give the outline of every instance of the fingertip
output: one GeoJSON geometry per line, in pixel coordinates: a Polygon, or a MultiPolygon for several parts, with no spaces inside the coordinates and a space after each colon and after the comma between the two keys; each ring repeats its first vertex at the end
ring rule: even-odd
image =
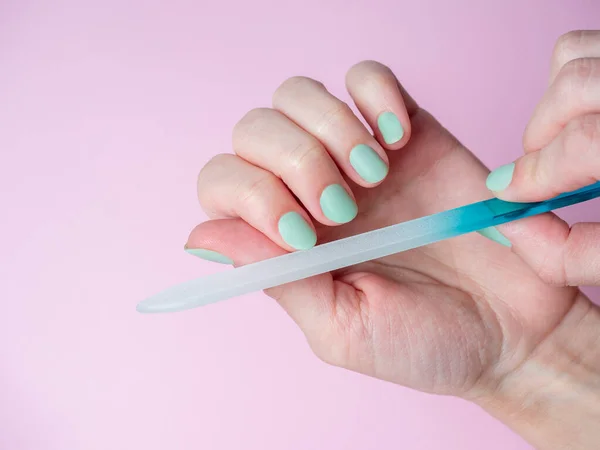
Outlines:
{"type": "Polygon", "coordinates": [[[319,200],[322,211],[325,217],[335,225],[339,225],[351,222],[358,215],[358,207],[355,199],[350,190],[339,184],[333,184],[326,187],[322,192],[319,200]]]}
{"type": "Polygon", "coordinates": [[[186,245],[184,249],[188,254],[192,255],[205,260],[218,263],[223,264],[233,265],[234,263],[232,259],[216,251],[200,248],[191,248],[186,245]]]}
{"type": "Polygon", "coordinates": [[[364,183],[364,187],[369,188],[379,185],[387,176],[389,172],[389,160],[381,148],[380,152],[367,145],[363,144],[359,144],[350,150],[349,158],[350,164],[364,183]]]}
{"type": "Polygon", "coordinates": [[[284,254],[284,250],[265,235],[241,219],[219,219],[206,221],[196,226],[190,233],[184,248],[188,253],[210,261],[224,263],[233,263],[237,266],[243,265],[284,254]],[[219,255],[219,260],[215,261],[214,255],[219,255]],[[232,262],[225,262],[227,260],[232,262]]]}
{"type": "Polygon", "coordinates": [[[545,163],[540,157],[540,152],[533,152],[519,158],[514,162],[500,166],[491,172],[486,179],[486,187],[498,198],[506,201],[519,202],[533,202],[542,201],[558,195],[557,189],[560,189],[558,180],[552,181],[545,163]]]}
{"type": "Polygon", "coordinates": [[[346,76],[346,86],[357,107],[374,132],[376,137],[385,150],[397,150],[403,148],[410,139],[411,130],[410,115],[416,111],[417,105],[405,91],[390,68],[378,62],[369,60],[361,62],[351,67],[346,76]]]}
{"type": "Polygon", "coordinates": [[[513,180],[516,165],[515,163],[511,163],[499,167],[491,172],[488,176],[486,180],[486,186],[489,190],[495,194],[499,194],[506,190],[511,184],[513,180]]]}
{"type": "Polygon", "coordinates": [[[399,149],[406,143],[407,139],[404,139],[406,134],[405,129],[409,127],[403,126],[397,114],[392,111],[382,111],[377,118],[377,127],[381,136],[381,138],[387,147],[391,150],[399,149]]]}
{"type": "Polygon", "coordinates": [[[278,222],[278,227],[279,233],[284,241],[295,250],[306,250],[315,246],[317,241],[317,235],[311,224],[300,214],[294,211],[283,214],[278,222]]]}

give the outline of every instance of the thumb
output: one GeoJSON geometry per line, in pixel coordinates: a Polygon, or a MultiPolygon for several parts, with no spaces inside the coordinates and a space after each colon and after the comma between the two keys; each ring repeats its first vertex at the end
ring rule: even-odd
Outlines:
{"type": "Polygon", "coordinates": [[[499,198],[510,201],[531,202],[546,200],[562,193],[572,191],[594,183],[600,179],[600,115],[591,115],[574,120],[568,124],[558,136],[546,147],[541,150],[528,153],[523,156],[513,163],[500,167],[492,172],[487,179],[487,187],[499,198]]]}
{"type": "MultiPolygon", "coordinates": [[[[546,200],[560,194],[584,187],[600,179],[600,114],[577,119],[568,124],[551,144],[541,150],[526,154],[513,163],[501,167],[492,172],[487,179],[487,187],[499,198],[510,201],[531,202],[546,200]]],[[[572,227],[552,213],[499,226],[499,231],[511,241],[514,250],[547,282],[560,285],[600,285],[600,224],[590,223],[580,223],[572,227]]]]}

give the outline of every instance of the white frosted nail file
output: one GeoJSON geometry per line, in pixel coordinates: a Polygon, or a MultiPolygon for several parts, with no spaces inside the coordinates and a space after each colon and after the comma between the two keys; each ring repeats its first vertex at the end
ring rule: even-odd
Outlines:
{"type": "Polygon", "coordinates": [[[534,203],[515,203],[492,199],[472,204],[317,246],[309,250],[291,253],[179,284],[139,303],[136,310],[145,313],[172,312],[194,308],[245,294],[270,288],[415,248],[453,237],[524,218],[585,201],[600,196],[600,181],[585,188],[558,196],[546,201],[534,203]]]}

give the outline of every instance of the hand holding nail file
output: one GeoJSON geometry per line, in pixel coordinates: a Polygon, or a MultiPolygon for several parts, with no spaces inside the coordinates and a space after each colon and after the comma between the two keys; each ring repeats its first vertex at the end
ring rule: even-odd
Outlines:
{"type": "Polygon", "coordinates": [[[600,196],[600,181],[589,186],[542,202],[532,203],[520,203],[506,202],[495,198],[409,221],[317,246],[305,251],[299,251],[179,284],[138,304],[137,311],[145,313],[172,312],[194,308],[249,293],[266,289],[335,270],[415,248],[450,238],[586,201],[600,196]]]}

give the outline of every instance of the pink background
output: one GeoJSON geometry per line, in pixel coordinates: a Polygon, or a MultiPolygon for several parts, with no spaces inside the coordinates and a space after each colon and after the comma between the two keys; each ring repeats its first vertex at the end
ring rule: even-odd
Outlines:
{"type": "MultiPolygon", "coordinates": [[[[0,448],[13,450],[202,449],[526,449],[529,445],[477,408],[457,399],[430,396],[325,365],[312,355],[302,335],[273,300],[258,294],[183,314],[144,316],[134,312],[138,300],[171,284],[221,269],[182,252],[188,231],[204,218],[195,200],[195,179],[199,168],[214,154],[230,150],[230,129],[248,108],[269,105],[272,90],[289,75],[301,74],[319,78],[346,100],[343,82],[345,70],[361,59],[377,59],[393,67],[412,94],[492,167],[519,156],[522,130],[546,83],[550,52],[558,35],[571,29],[599,27],[600,4],[597,0],[425,1],[274,1],[51,1],[0,1],[0,203],[2,207],[0,273],[0,448]]],[[[589,205],[563,213],[571,219],[600,219],[589,205]]]]}

